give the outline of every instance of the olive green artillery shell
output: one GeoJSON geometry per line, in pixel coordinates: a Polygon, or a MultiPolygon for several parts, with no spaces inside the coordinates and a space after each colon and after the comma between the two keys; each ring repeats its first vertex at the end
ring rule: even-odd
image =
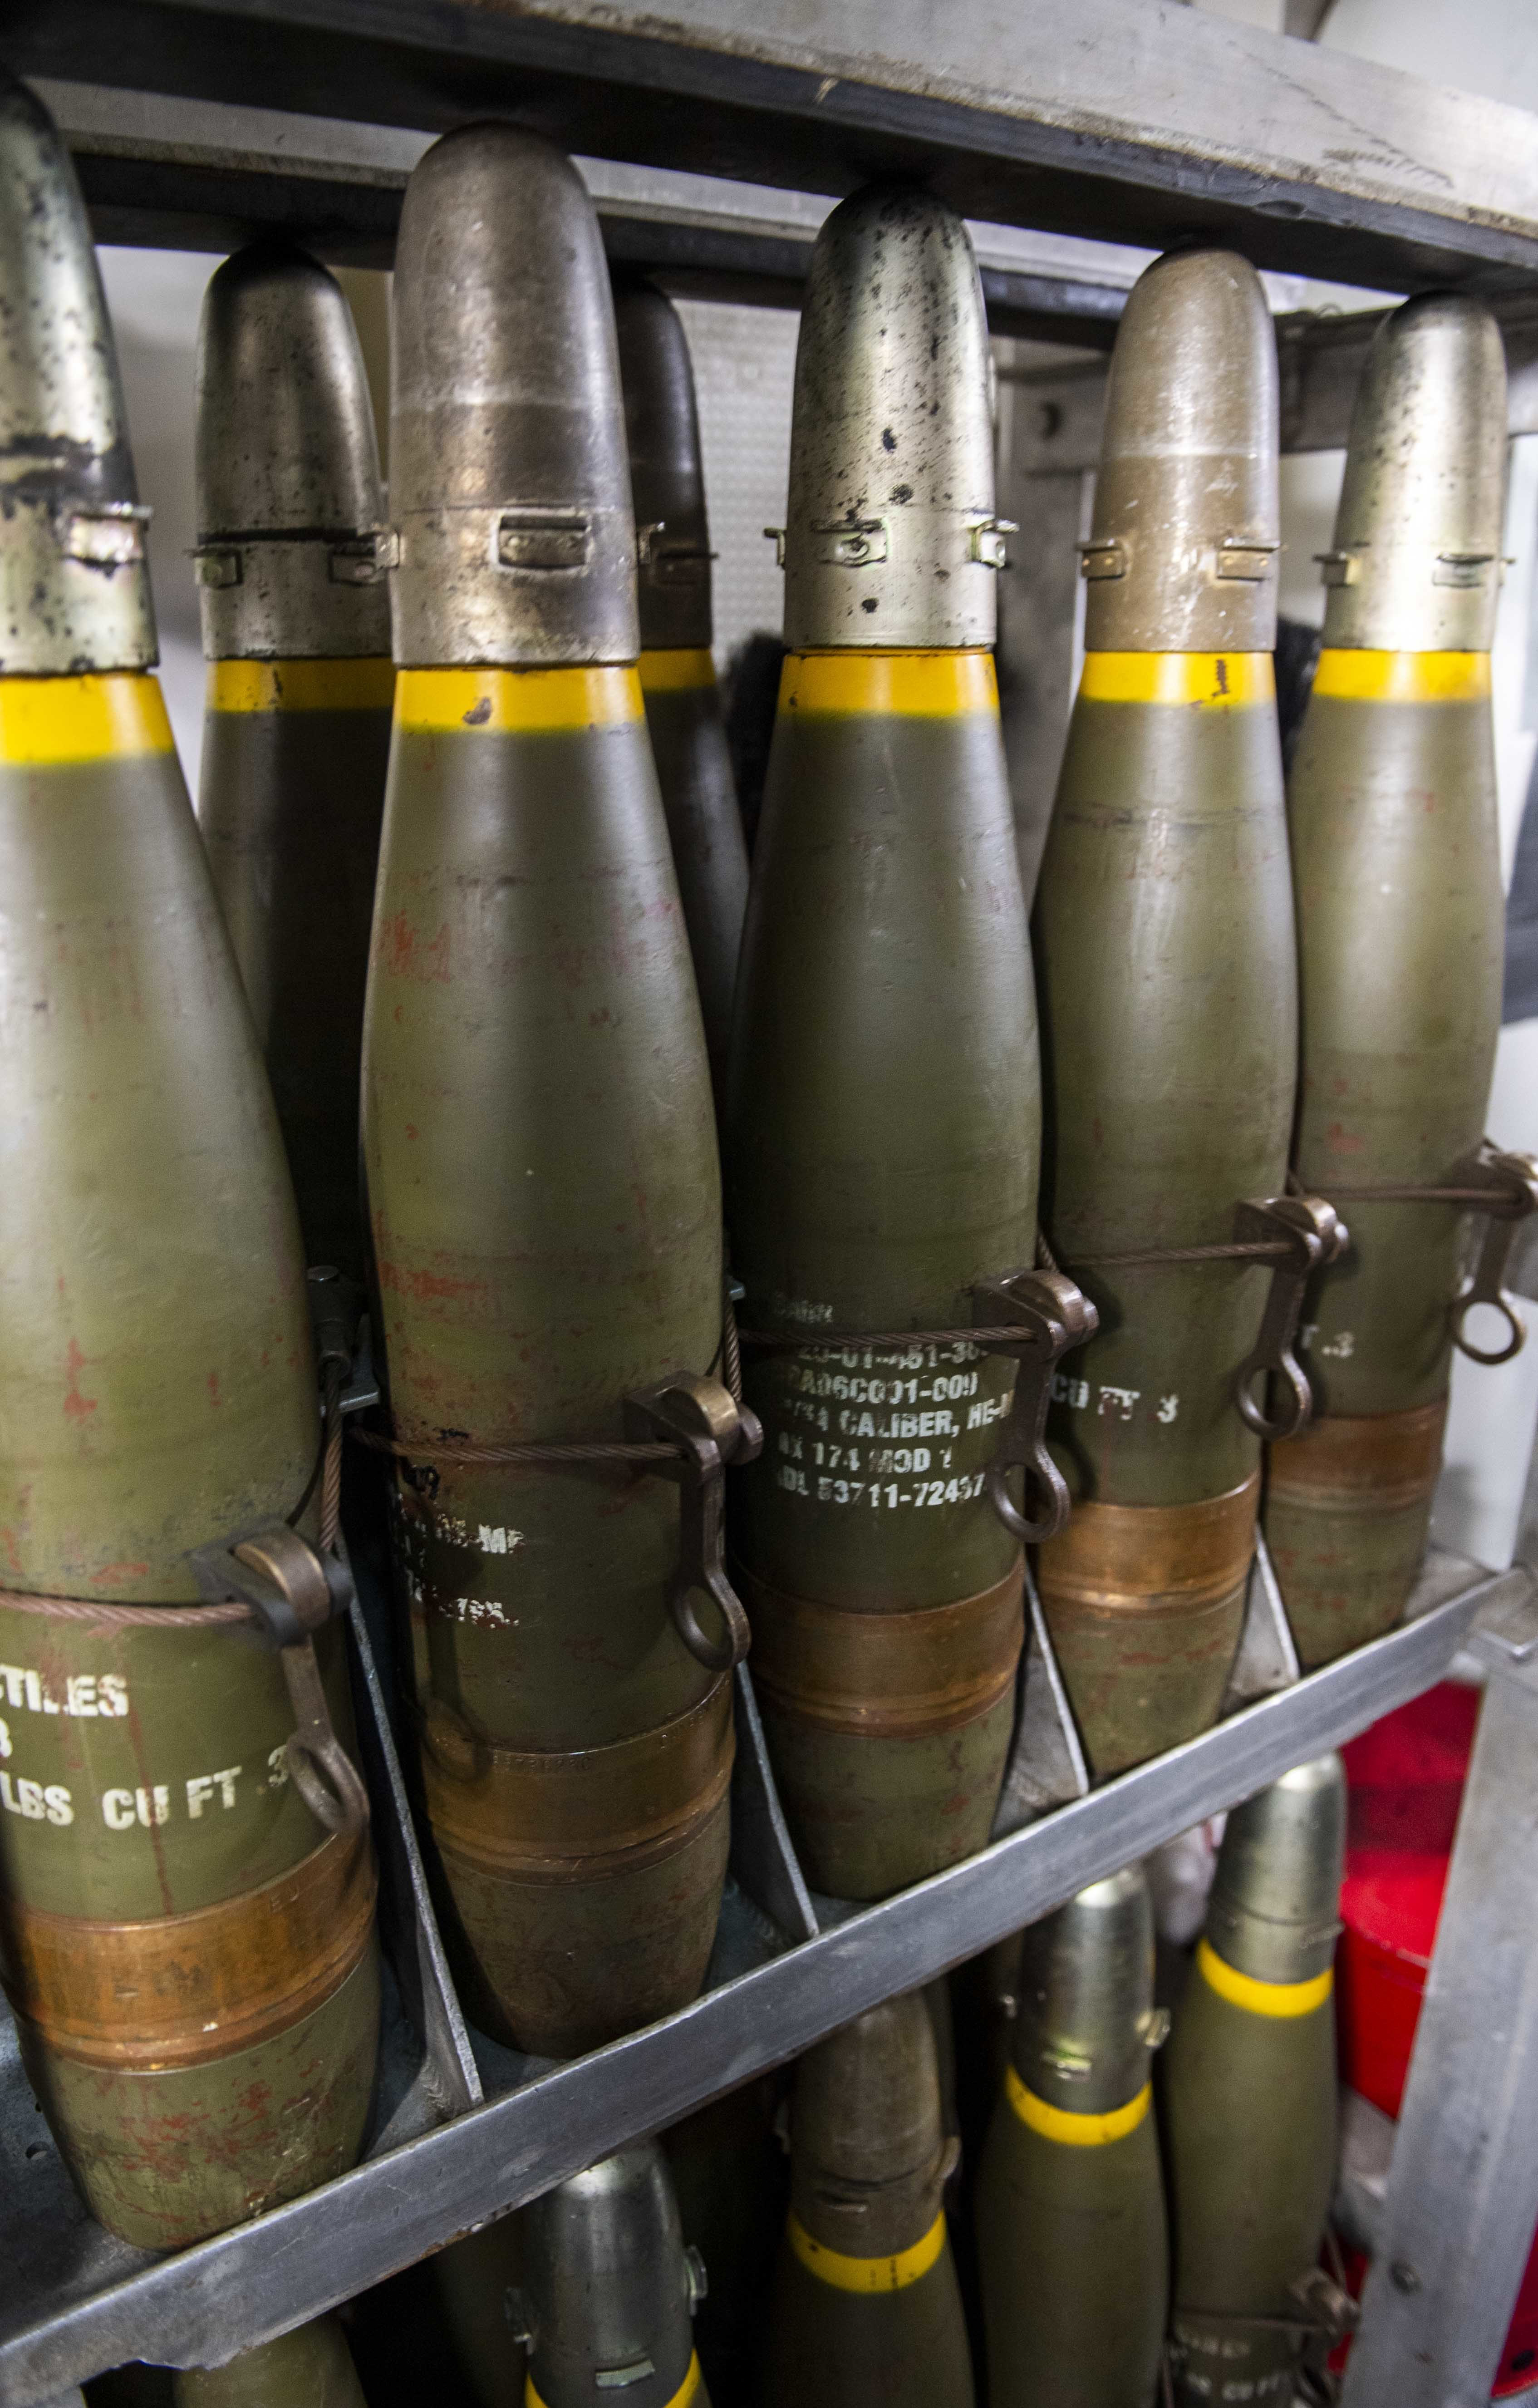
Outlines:
{"type": "MultiPolygon", "coordinates": [[[[704,1373],[720,1343],[720,1210],[708,1072],[676,886],[634,669],[403,672],[397,700],[364,1033],[364,1153],[389,1399],[399,1439],[461,1437],[478,1443],[621,1440],[623,1396],[678,1369],[704,1373]],[[541,695],[582,702],[587,718],[537,729],[512,718],[541,695]]],[[[666,1602],[679,1551],[678,1489],[612,1465],[574,1472],[445,1464],[403,1471],[397,1489],[397,1556],[417,1700],[433,1750],[423,1774],[438,1787],[589,1772],[579,1752],[667,1739],[720,1687],[677,1637],[666,1602]]],[[[461,1840],[443,1857],[460,1924],[489,1981],[497,1934],[522,1919],[540,1957],[560,1968],[630,1931],[635,1961],[610,2002],[605,2039],[692,1996],[707,1960],[724,1863],[728,1738],[716,1749],[696,1797],[715,1833],[680,1810],[668,1884],[654,1813],[638,1862],[615,1861],[636,1827],[584,1831],[580,1849],[551,1828],[525,1835],[464,1798],[483,1840],[473,1879],[461,1840]],[[513,1895],[526,1874],[538,1899],[513,1895]]],[[[592,2044],[590,2028],[527,2039],[513,1995],[498,1985],[506,2028],[552,2055],[592,2044]]]]}
{"type": "Polygon", "coordinates": [[[1167,2304],[1168,2252],[1156,2125],[1149,2114],[1129,2133],[1097,2145],[1063,2144],[1027,2126],[1001,2093],[984,2149],[975,2210],[987,2336],[989,2408],[1153,2408],[1167,2304]]]}
{"type": "Polygon", "coordinates": [[[1212,1726],[1218,1716],[1241,1634],[1254,1541],[1259,1474],[1224,1496],[1168,1507],[1078,1501],[1066,1531],[1040,1551],[1038,1575],[1041,1597],[1093,1774],[1105,1778],[1212,1726]]]}
{"type": "MultiPolygon", "coordinates": [[[[1043,1221],[1060,1258],[1097,1305],[1100,1333],[1058,1375],[1048,1433],[1075,1493],[1093,1506],[1176,1508],[1237,1497],[1258,1469],[1259,1444],[1232,1406],[1232,1378],[1258,1339],[1270,1267],[1218,1262],[1095,1271],[1095,1256],[1232,1240],[1236,1203],[1283,1190],[1296,1070],[1294,934],[1275,711],[1268,693],[1232,704],[1077,698],[1038,890],[1034,927],[1043,1025],[1043,1221]]],[[[1109,1770],[1189,1736],[1213,1720],[1239,1632],[1243,1591],[1232,1578],[1225,1592],[1189,1599],[1189,1634],[1170,1594],[1146,1643],[1177,1665],[1187,1643],[1200,1665],[1189,1686],[1166,1684],[1164,1722],[1102,1688],[1092,1713],[1071,1668],[1064,1674],[1096,1770],[1109,1770]]],[[[1047,1618],[1070,1668],[1075,1640],[1054,1596],[1054,1560],[1076,1541],[1071,1531],[1042,1549],[1041,1578],[1047,1618]]],[[[1141,1684],[1143,1644],[1128,1627],[1129,1672],[1141,1684]]],[[[1255,655],[1233,655],[1227,682],[1254,672],[1255,655]]]]}
{"type": "MultiPolygon", "coordinates": [[[[0,975],[4,987],[4,1182],[0,1185],[0,1575],[13,1591],[164,1605],[196,1599],[189,1550],[291,1513],[309,1479],[317,1440],[314,1378],[297,1220],[266,1081],[154,681],[106,676],[0,684],[0,975]]],[[[367,1845],[329,1842],[284,1778],[281,1751],[294,1726],[278,1660],[247,1630],[137,1628],[0,1601],[0,1952],[30,2071],[65,2159],[102,2221],[137,2243],[178,2246],[343,2170],[360,2146],[372,2086],[377,2012],[367,1845]],[[307,1961],[249,1944],[270,1884],[328,1906],[327,1950],[307,1961]],[[192,1914],[212,1917],[219,1951],[182,1950],[192,1914]]],[[[336,1636],[324,1640],[335,1719],[347,1731],[345,1668],[336,1636]]]]}
{"type": "Polygon", "coordinates": [[[1321,1416],[1300,1437],[1268,1450],[1265,1534],[1302,1666],[1309,1670],[1389,1629],[1399,1621],[1425,1558],[1446,1412],[1445,1398],[1402,1413],[1321,1416]]]}
{"type": "Polygon", "coordinates": [[[366,1268],[358,1172],[358,1108],[363,999],[390,731],[391,663],[346,659],[331,661],[211,663],[200,777],[199,823],[266,1063],[295,1187],[307,1262],[334,1264],[357,1280],[366,1268]],[[294,708],[283,688],[297,682],[304,701],[294,708]],[[335,708],[321,704],[328,681],[337,689],[335,708]]]}
{"type": "Polygon", "coordinates": [[[717,686],[708,652],[643,652],[640,666],[648,723],[696,978],[717,1100],[723,1100],[733,993],[748,887],[748,856],[717,686]],[[670,673],[674,663],[697,665],[692,682],[675,684],[670,673]]]}
{"type": "Polygon", "coordinates": [[[1177,2401],[1290,2402],[1295,2344],[1285,2332],[1249,2331],[1218,2319],[1296,2315],[1288,2286],[1316,2265],[1331,2198],[1335,2160],[1336,2074],[1334,2016],[1330,1998],[1305,2015],[1257,2014],[1217,1994],[1196,1967],[1191,1973],[1162,2062],[1166,2170],[1170,2187],[1177,2401]],[[1179,2362],[1183,2344],[1191,2376],[1204,2378],[1205,2389],[1185,2380],[1179,2362]]]}
{"type": "Polygon", "coordinates": [[[276,2340],[245,2352],[220,2368],[177,2371],[173,2380],[174,2408],[364,2408],[364,2399],[341,2325],[334,2315],[324,2315],[276,2340]]]}
{"type": "MultiPolygon", "coordinates": [[[[1442,1181],[1482,1135],[1501,1010],[1503,931],[1489,701],[1388,702],[1315,694],[1301,734],[1289,802],[1299,928],[1302,1070],[1296,1167],[1305,1185],[1314,1188],[1442,1181]]],[[[1446,1394],[1450,1343],[1448,1306],[1458,1285],[1463,1214],[1450,1207],[1346,1202],[1342,1209],[1353,1240],[1343,1261],[1319,1273],[1305,1313],[1306,1361],[1324,1412],[1352,1415],[1388,1413],[1436,1402],[1446,1394]]]]}
{"type": "MultiPolygon", "coordinates": [[[[0,1962],[30,2077],[73,2177],[99,2222],[141,2247],[180,2247],[333,2177],[356,2160],[372,2099],[379,2012],[377,1968],[371,1937],[372,1866],[366,1842],[328,1842],[287,1776],[282,1751],[294,1724],[278,1656],[250,1629],[137,1627],[53,1618],[0,1603],[0,1962]],[[292,1884],[318,1901],[292,1940],[269,1904],[292,1884]]],[[[349,1741],[351,1725],[341,1631],[333,1627],[318,1640],[334,1726],[349,1741]]]]}
{"type": "MultiPolygon", "coordinates": [[[[291,1512],[309,1478],[318,1433],[300,1232],[265,1075],[167,729],[164,749],[43,764],[0,756],[0,1003],[6,1033],[0,1077],[0,1574],[15,1588],[157,1604],[196,1600],[188,1550],[291,1512]]],[[[61,715],[79,689],[138,688],[124,707],[164,715],[151,679],[52,681],[61,715]]]]}
{"type": "Polygon", "coordinates": [[[794,2254],[788,2241],[781,2244],[764,2341],[761,2408],[972,2408],[975,2395],[961,2299],[948,2236],[929,2271],[901,2287],[868,2293],[850,2291],[819,2278],[794,2254]]]}
{"type": "MultiPolygon", "coordinates": [[[[897,655],[886,665],[900,707],[807,710],[822,676],[878,691],[882,666],[861,653],[787,662],[737,989],[728,1117],[729,1227],[749,1328],[952,1329],[973,1322],[972,1283],[1033,1261],[1038,1080],[1029,946],[989,656],[897,655]],[[942,706],[925,710],[924,676],[942,681],[942,706]]],[[[765,1425],[765,1453],[735,1484],[741,1560],[782,1616],[808,1632],[825,1608],[833,1655],[857,1642],[837,1627],[880,1615],[892,1653],[924,1643],[904,1622],[992,1595],[1018,1577],[1018,1547],[995,1515],[983,1485],[1013,1386],[1013,1364],[961,1344],[840,1354],[747,1351],[746,1393],[765,1425]]],[[[878,1896],[967,1854],[986,1838],[1010,1738],[1009,1686],[1021,1627],[1014,1598],[993,1638],[992,1677],[939,1735],[867,1735],[867,1720],[808,1720],[767,1677],[761,1695],[793,1832],[816,1883],[844,1896],[878,1896]]]]}
{"type": "MultiPolygon", "coordinates": [[[[1489,700],[1385,701],[1316,692],[1310,700],[1293,768],[1289,813],[1300,936],[1303,1073],[1296,1163],[1303,1183],[1328,1196],[1337,1186],[1440,1182],[1481,1137],[1502,1007],[1502,918],[1489,700]]],[[[1317,1276],[1305,1307],[1303,1353],[1323,1415],[1356,1421],[1367,1459],[1391,1451],[1403,1460],[1374,1465],[1378,1498],[1365,1460],[1346,1502],[1336,1493],[1304,1497],[1308,1467],[1299,1455],[1285,1478],[1277,1457],[1264,1522],[1301,1654],[1319,1663],[1397,1622],[1422,1560],[1440,1447],[1430,1462],[1417,1440],[1428,1413],[1445,1407],[1450,1349],[1449,1305],[1460,1284],[1467,1218],[1450,1206],[1344,1201],[1340,1207],[1352,1237],[1345,1258],[1317,1276]],[[1402,1445],[1365,1426],[1377,1417],[1401,1417],[1402,1445]]]]}
{"type": "Polygon", "coordinates": [[[96,2067],[48,2047],[23,2017],[17,2018],[23,2065],[86,2205],[106,2229],[140,2248],[180,2248],[280,2204],[347,2172],[357,2161],[369,2118],[379,2035],[379,1971],[372,1934],[360,1959],[320,2007],[265,2041],[199,2066],[132,2072],[96,2067]]]}

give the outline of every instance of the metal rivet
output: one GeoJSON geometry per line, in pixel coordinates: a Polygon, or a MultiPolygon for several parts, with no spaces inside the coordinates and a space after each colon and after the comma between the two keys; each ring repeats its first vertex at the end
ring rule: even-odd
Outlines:
{"type": "Polygon", "coordinates": [[[1405,2295],[1415,2294],[1420,2287],[1420,2278],[1413,2266],[1403,2259],[1397,2259],[1391,2263],[1389,2271],[1391,2282],[1396,2289],[1405,2295]]]}

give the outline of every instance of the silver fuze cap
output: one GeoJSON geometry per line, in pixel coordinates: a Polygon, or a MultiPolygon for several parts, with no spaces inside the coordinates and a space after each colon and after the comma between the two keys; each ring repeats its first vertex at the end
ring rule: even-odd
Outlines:
{"type": "Polygon", "coordinates": [[[1390,651],[1489,651],[1499,596],[1507,426],[1506,372],[1501,330],[1486,306],[1472,298],[1447,294],[1417,296],[1391,313],[1374,338],[1354,409],[1332,549],[1322,563],[1328,594],[1323,641],[1327,646],[1390,651]]]}
{"type": "Polygon", "coordinates": [[[995,516],[988,331],[977,266],[964,222],[947,204],[923,192],[874,186],[834,209],[818,236],[802,319],[796,364],[785,559],[785,641],[791,650],[991,647],[996,636],[996,575],[1004,561],[1003,530],[995,516]]]}
{"type": "Polygon", "coordinates": [[[391,564],[395,659],[400,666],[555,666],[632,662],[638,656],[634,530],[610,285],[596,214],[576,166],[547,139],[506,123],[458,129],[428,150],[407,184],[396,258],[392,337],[391,564]]]}
{"type": "Polygon", "coordinates": [[[0,74],[0,675],[50,675],[148,668],[159,658],[144,544],[148,513],[138,503],[117,359],[89,224],[70,159],[48,114],[25,87],[0,74]]]}
{"type": "Polygon", "coordinates": [[[372,403],[351,313],[336,280],[304,251],[287,244],[261,243],[227,259],[209,281],[202,314],[198,351],[196,473],[200,601],[205,656],[270,658],[386,655],[390,651],[389,588],[376,559],[375,536],[383,509],[372,403]]]}
{"type": "Polygon", "coordinates": [[[1112,355],[1091,538],[1081,552],[1088,589],[1085,642],[1089,651],[1263,652],[1275,649],[1279,538],[1278,367],[1274,326],[1259,276],[1244,258],[1224,250],[1167,253],[1144,271],[1128,298],[1112,355]]]}

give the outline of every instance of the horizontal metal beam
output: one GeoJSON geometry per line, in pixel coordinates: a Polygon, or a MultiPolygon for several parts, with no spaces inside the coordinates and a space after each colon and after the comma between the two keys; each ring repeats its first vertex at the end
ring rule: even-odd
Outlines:
{"type": "MultiPolygon", "coordinates": [[[[38,77],[32,81],[71,149],[98,242],[227,252],[261,236],[282,236],[305,244],[332,263],[388,268],[392,262],[402,203],[409,174],[434,136],[419,131],[38,77]]],[[[657,276],[679,294],[799,308],[816,236],[830,199],[581,157],[611,260],[657,276]]],[[[1108,345],[1142,254],[1125,259],[1092,245],[980,225],[973,229],[991,325],[1000,333],[1108,345]]]]}
{"type": "Polygon", "coordinates": [[[0,2404],[34,2408],[71,2384],[131,2358],[173,2364],[213,2363],[349,2297],[476,2226],[526,2202],[603,2154],[676,2121],[697,2105],[795,2056],[865,2007],[933,1978],[1174,1835],[1235,1802],[1299,1761],[1346,1739],[1439,1678],[1480,1609],[1509,1609],[1532,1595],[1528,1573],[1494,1574],[1434,1552],[1403,1627],[1235,1714],[1208,1733],[1018,1829],[966,1862],[881,1904],[862,1911],[711,1990],[681,2013],[572,2065],[548,2071],[271,2214],[166,2260],[128,2271],[127,2252],[107,2250],[103,2286],[93,2295],[53,2264],[8,2280],[0,2305],[0,2404]]]}
{"type": "Polygon", "coordinates": [[[878,173],[922,177],[971,217],[1155,248],[1198,236],[1235,242],[1260,264],[1397,292],[1454,280],[1509,286],[1538,281],[1538,136],[1532,118],[1498,101],[1437,88],[1351,54],[1282,37],[1160,0],[520,0],[517,8],[472,0],[9,0],[4,40],[7,63],[27,75],[94,77],[128,88],[431,130],[496,114],[538,126],[576,152],[837,195],[878,173]]]}

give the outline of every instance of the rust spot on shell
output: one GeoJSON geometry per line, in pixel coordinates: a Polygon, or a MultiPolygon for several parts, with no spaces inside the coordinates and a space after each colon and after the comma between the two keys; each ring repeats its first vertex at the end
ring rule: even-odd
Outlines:
{"type": "Polygon", "coordinates": [[[64,1413],[71,1419],[78,1422],[87,1420],[97,1409],[98,1400],[83,1396],[79,1383],[79,1377],[87,1360],[77,1340],[71,1338],[66,1355],[67,1386],[64,1401],[64,1413]]]}

